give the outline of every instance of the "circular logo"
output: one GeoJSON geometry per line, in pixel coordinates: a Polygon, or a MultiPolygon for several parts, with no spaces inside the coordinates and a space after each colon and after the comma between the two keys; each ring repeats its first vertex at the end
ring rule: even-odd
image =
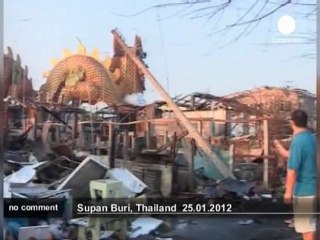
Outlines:
{"type": "Polygon", "coordinates": [[[288,15],[287,15],[280,17],[280,19],[278,21],[278,28],[279,32],[285,35],[288,35],[294,32],[296,27],[296,23],[294,18],[288,15]]]}

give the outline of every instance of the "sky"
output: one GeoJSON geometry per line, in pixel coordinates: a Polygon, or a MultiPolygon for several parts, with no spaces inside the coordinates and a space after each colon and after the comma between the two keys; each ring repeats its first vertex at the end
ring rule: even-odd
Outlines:
{"type": "MultiPolygon", "coordinates": [[[[81,1],[75,0],[27,0],[4,0],[4,52],[9,45],[13,50],[14,54],[19,54],[23,65],[27,65],[29,69],[29,76],[33,78],[34,89],[38,89],[45,81],[42,74],[53,67],[49,61],[54,58],[61,58],[63,49],[69,49],[75,52],[80,39],[90,53],[96,46],[100,51],[102,56],[112,56],[113,52],[111,29],[118,28],[129,45],[133,44],[135,34],[141,35],[144,50],[147,54],[145,62],[149,65],[149,69],[163,87],[173,96],[195,92],[204,92],[220,96],[261,86],[284,86],[288,85],[315,93],[316,83],[316,60],[301,56],[316,50],[316,46],[312,44],[275,44],[275,42],[285,41],[289,38],[301,40],[301,33],[315,30],[316,21],[311,21],[301,17],[300,9],[294,8],[285,8],[269,17],[259,24],[249,35],[229,44],[240,32],[240,28],[233,30],[227,36],[215,32],[247,9],[252,0],[243,0],[240,5],[234,8],[230,7],[217,25],[212,21],[207,22],[202,18],[193,19],[182,12],[182,7],[162,8],[154,8],[139,14],[135,14],[161,2],[173,2],[173,1],[133,0],[104,1],[100,0],[81,1]],[[285,15],[291,15],[296,21],[296,29],[289,37],[281,34],[278,29],[278,19],[285,15]]],[[[161,98],[146,79],[146,89],[144,97],[148,103],[161,98]]]]}

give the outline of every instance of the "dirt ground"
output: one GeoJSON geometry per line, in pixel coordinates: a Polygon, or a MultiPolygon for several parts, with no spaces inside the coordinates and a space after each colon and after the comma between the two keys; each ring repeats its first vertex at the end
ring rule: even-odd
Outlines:
{"type": "Polygon", "coordinates": [[[237,239],[244,240],[302,240],[299,234],[295,233],[294,229],[288,227],[284,222],[286,218],[282,217],[264,218],[256,218],[253,223],[246,225],[241,225],[238,221],[249,220],[253,218],[239,217],[230,217],[200,218],[170,219],[171,223],[174,230],[164,235],[170,237],[174,240],[176,239],[183,240],[233,240],[237,239]]]}

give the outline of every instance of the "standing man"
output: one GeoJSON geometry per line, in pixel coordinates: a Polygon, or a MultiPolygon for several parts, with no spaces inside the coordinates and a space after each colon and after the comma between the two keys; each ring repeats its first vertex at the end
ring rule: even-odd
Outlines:
{"type": "MultiPolygon", "coordinates": [[[[295,110],[291,115],[290,125],[293,131],[293,137],[288,154],[288,158],[286,182],[286,189],[284,197],[284,201],[289,204],[292,203],[294,211],[294,224],[296,232],[301,233],[304,240],[315,240],[316,222],[316,217],[314,213],[316,212],[316,193],[317,177],[316,154],[316,138],[307,127],[308,117],[305,111],[301,110],[295,110]]],[[[275,142],[278,151],[285,155],[281,145],[277,142],[275,142]]]]}

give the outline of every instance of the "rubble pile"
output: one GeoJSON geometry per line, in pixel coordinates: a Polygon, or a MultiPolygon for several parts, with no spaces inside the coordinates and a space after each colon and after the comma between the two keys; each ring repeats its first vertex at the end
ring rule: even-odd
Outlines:
{"type": "MultiPolygon", "coordinates": [[[[30,149],[33,144],[28,141],[18,147],[8,150],[5,155],[6,176],[4,178],[4,197],[7,199],[44,199],[44,201],[53,201],[62,200],[66,205],[62,218],[55,218],[45,215],[38,218],[10,218],[6,219],[6,239],[15,239],[19,240],[32,239],[68,239],[72,240],[81,239],[85,239],[86,234],[92,230],[91,234],[97,233],[92,239],[125,239],[123,238],[118,238],[117,227],[103,230],[90,218],[72,219],[70,212],[71,208],[70,199],[81,199],[92,198],[97,183],[102,183],[102,187],[110,179],[121,184],[122,188],[120,197],[127,197],[132,198],[142,194],[145,190],[148,187],[125,168],[120,168],[108,169],[107,162],[103,161],[100,156],[94,156],[84,152],[72,151],[68,146],[64,145],[55,146],[39,157],[30,149]],[[46,154],[46,159],[42,156],[46,154]]],[[[138,217],[129,223],[126,223],[124,232],[132,239],[136,239],[142,236],[146,236],[155,229],[159,227],[164,221],[153,218],[138,217]]],[[[156,239],[155,235],[152,239],[156,239]]],[[[124,226],[119,225],[120,228],[124,226]]]]}
{"type": "MultiPolygon", "coordinates": [[[[165,223],[163,220],[151,217],[134,216],[124,220],[107,220],[103,218],[72,218],[70,199],[88,199],[109,198],[106,184],[114,184],[119,191],[112,197],[119,198],[146,198],[151,189],[135,175],[125,168],[109,168],[108,157],[93,155],[86,152],[73,151],[69,146],[61,144],[49,147],[24,140],[17,144],[12,144],[5,154],[5,165],[6,175],[4,179],[4,198],[9,199],[42,199],[46,201],[57,201],[64,204],[63,216],[58,218],[50,215],[44,215],[37,218],[6,218],[6,239],[26,240],[31,239],[87,239],[90,231],[90,239],[104,239],[108,240],[119,239],[182,239],[178,237],[163,238],[164,234],[156,230],[165,223]],[[39,152],[39,148],[44,150],[39,152]]],[[[246,176],[238,179],[227,178],[218,181],[205,177],[198,172],[196,176],[197,191],[192,193],[190,199],[200,196],[209,203],[223,200],[234,203],[234,207],[244,210],[248,210],[246,203],[254,200],[260,208],[262,200],[279,196],[279,191],[272,192],[268,189],[261,188],[255,177],[248,173],[248,167],[237,167],[238,176],[246,176]],[[246,171],[241,174],[241,170],[246,171]]],[[[256,175],[257,168],[253,166],[254,171],[249,170],[256,175]]],[[[242,223],[248,224],[248,221],[239,221],[242,223]]]]}

